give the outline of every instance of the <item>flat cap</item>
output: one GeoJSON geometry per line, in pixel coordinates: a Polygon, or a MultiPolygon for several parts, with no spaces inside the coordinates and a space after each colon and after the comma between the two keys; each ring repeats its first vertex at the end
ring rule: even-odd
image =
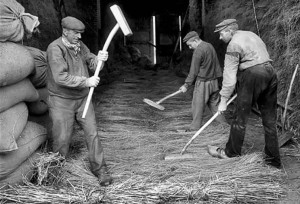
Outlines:
{"type": "Polygon", "coordinates": [[[190,32],[186,34],[187,35],[183,38],[183,42],[186,42],[190,39],[195,37],[199,37],[198,33],[194,31],[190,31],[190,32]]]}
{"type": "Polygon", "coordinates": [[[85,28],[85,26],[81,21],[74,17],[68,16],[64,18],[63,18],[61,22],[62,27],[67,29],[74,30],[78,32],[84,32],[85,28]]]}
{"type": "Polygon", "coordinates": [[[225,19],[227,20],[223,20],[221,23],[217,24],[214,32],[219,32],[227,27],[232,24],[237,22],[237,20],[235,19],[225,19]]]}

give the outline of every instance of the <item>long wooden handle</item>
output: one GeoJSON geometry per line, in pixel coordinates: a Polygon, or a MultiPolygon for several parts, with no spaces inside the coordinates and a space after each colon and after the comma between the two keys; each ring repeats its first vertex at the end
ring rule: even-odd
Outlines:
{"type": "MultiPolygon", "coordinates": [[[[102,50],[105,51],[107,51],[109,45],[112,39],[116,33],[119,28],[121,27],[117,23],[111,31],[106,41],[102,50]]],[[[90,102],[91,101],[94,90],[94,87],[91,87],[89,91],[89,92],[86,103],[84,109],[83,113],[82,118],[85,118],[90,102]]],[[[103,61],[99,61],[97,65],[97,67],[95,71],[94,76],[98,76],[103,64],[103,61]]]]}
{"type": "Polygon", "coordinates": [[[285,103],[284,112],[282,118],[282,129],[284,132],[286,118],[287,108],[290,97],[293,84],[298,68],[298,64],[297,64],[292,77],[289,88],[287,96],[285,103]]]}
{"type": "Polygon", "coordinates": [[[157,102],[155,103],[159,104],[163,102],[165,100],[178,94],[182,92],[183,91],[179,90],[163,98],[157,102]]]}
{"type": "MultiPolygon", "coordinates": [[[[220,113],[219,110],[218,112],[214,114],[212,118],[203,125],[194,135],[186,145],[185,145],[180,154],[183,154],[186,150],[187,148],[198,135],[213,121],[220,113]]],[[[237,96],[237,94],[235,94],[228,102],[227,100],[227,105],[229,105],[237,96]]]]}

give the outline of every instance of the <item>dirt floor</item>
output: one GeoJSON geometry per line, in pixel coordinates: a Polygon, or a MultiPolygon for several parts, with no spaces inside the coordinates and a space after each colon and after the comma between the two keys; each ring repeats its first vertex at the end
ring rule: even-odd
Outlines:
{"type": "MultiPolygon", "coordinates": [[[[150,71],[142,70],[129,70],[119,75],[117,79],[111,84],[104,86],[98,88],[94,99],[96,103],[96,113],[99,121],[100,135],[106,135],[107,139],[104,143],[104,148],[107,153],[108,162],[116,182],[122,181],[122,176],[118,175],[120,180],[118,181],[117,173],[120,168],[120,164],[127,160],[128,169],[125,168],[129,172],[141,174],[141,168],[147,168],[146,162],[153,162],[152,158],[160,154],[167,155],[177,154],[195,133],[177,133],[177,130],[187,128],[191,120],[191,115],[190,110],[192,95],[192,89],[184,94],[178,94],[160,104],[165,107],[164,111],[156,109],[143,102],[144,97],[156,102],[162,98],[176,91],[184,83],[184,78],[180,78],[176,76],[171,72],[166,70],[150,71]],[[125,154],[123,158],[116,158],[121,155],[118,151],[134,149],[138,145],[145,150],[138,149],[136,153],[141,155],[134,155],[135,150],[131,156],[125,154]],[[149,138],[145,138],[145,144],[135,144],[142,141],[134,137],[140,137],[148,133],[149,138]],[[121,131],[126,138],[113,138],[113,135],[120,135],[121,131]],[[147,148],[156,147],[156,153],[147,148]],[[123,139],[131,144],[120,143],[123,139]],[[114,139],[113,144],[107,140],[111,140],[114,139]],[[169,145],[161,145],[164,143],[169,145]],[[122,159],[123,161],[116,161],[122,159]]],[[[283,173],[283,185],[287,194],[276,201],[278,203],[299,203],[300,195],[300,157],[297,140],[293,139],[281,148],[283,167],[281,173],[283,173]]],[[[190,146],[187,152],[197,154],[209,161],[215,161],[206,152],[206,144],[224,144],[227,138],[229,127],[224,127],[213,121],[194,141],[190,146]],[[205,137],[207,134],[211,139],[205,137]],[[218,138],[219,135],[223,136],[218,138]]],[[[260,118],[254,114],[252,114],[249,121],[243,150],[244,154],[250,154],[254,152],[262,152],[264,144],[263,131],[260,118]]],[[[226,114],[226,118],[230,122],[234,106],[232,104],[226,114]]],[[[209,111],[206,111],[205,122],[212,116],[209,111]]],[[[266,201],[253,201],[249,200],[250,203],[269,203],[266,201]]],[[[177,173],[175,171],[171,174],[164,175],[168,178],[177,173]]],[[[171,167],[167,170],[172,171],[172,163],[171,167]]],[[[124,172],[124,165],[121,170],[124,172]]],[[[144,173],[149,173],[146,169],[144,173]]]]}

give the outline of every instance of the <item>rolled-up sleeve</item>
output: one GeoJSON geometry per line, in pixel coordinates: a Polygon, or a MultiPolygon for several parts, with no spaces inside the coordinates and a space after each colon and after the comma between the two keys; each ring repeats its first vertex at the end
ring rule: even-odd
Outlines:
{"type": "Polygon", "coordinates": [[[236,44],[229,44],[226,52],[224,65],[225,65],[223,73],[223,77],[222,88],[220,92],[220,95],[225,98],[228,99],[229,99],[233,92],[234,91],[237,80],[237,73],[239,64],[240,54],[240,49],[238,45],[236,44]]]}
{"type": "Polygon", "coordinates": [[[71,75],[68,71],[68,65],[66,60],[64,59],[62,51],[59,46],[51,46],[47,51],[48,61],[49,67],[51,70],[52,75],[54,80],[56,84],[60,86],[65,87],[76,89],[79,89],[86,88],[86,80],[87,78],[83,76],[77,76],[71,75]]]}

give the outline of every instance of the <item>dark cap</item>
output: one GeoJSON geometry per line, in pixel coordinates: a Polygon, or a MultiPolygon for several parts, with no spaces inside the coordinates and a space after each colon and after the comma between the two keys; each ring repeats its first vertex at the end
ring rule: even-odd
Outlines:
{"type": "Polygon", "coordinates": [[[190,31],[190,32],[186,34],[187,35],[183,38],[183,42],[186,42],[190,39],[195,37],[199,37],[198,33],[194,31],[190,31]]]}
{"type": "Polygon", "coordinates": [[[61,22],[62,27],[70,30],[74,30],[78,32],[84,32],[85,26],[81,21],[76,18],[70,16],[66,16],[68,17],[63,18],[61,22]]]}
{"type": "Polygon", "coordinates": [[[219,32],[221,31],[230,25],[235,23],[237,22],[236,19],[225,19],[227,20],[223,20],[221,23],[217,24],[214,32],[219,32]]]}

